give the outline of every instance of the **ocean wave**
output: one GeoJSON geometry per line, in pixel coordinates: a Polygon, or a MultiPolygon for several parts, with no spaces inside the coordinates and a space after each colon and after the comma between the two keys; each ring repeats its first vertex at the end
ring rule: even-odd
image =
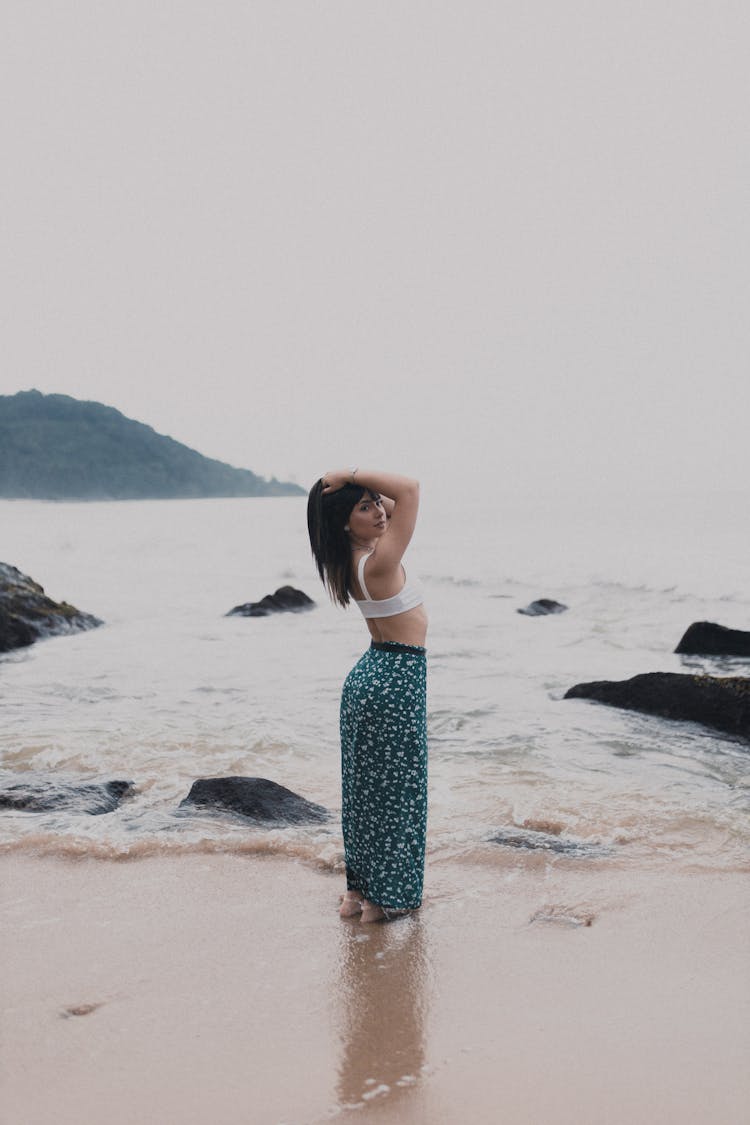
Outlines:
{"type": "Polygon", "coordinates": [[[265,837],[205,837],[189,840],[181,840],[150,837],[133,841],[106,840],[47,833],[37,833],[0,843],[0,855],[23,855],[70,860],[90,860],[114,862],[138,861],[158,857],[166,858],[195,855],[220,854],[253,857],[285,857],[322,871],[341,874],[344,870],[343,851],[337,846],[329,844],[323,847],[305,840],[265,837]]]}

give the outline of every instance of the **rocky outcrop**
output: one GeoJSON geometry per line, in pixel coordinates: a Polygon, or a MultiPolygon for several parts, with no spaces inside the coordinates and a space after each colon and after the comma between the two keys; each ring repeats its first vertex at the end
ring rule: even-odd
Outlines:
{"type": "Polygon", "coordinates": [[[220,778],[200,779],[194,782],[188,795],[180,804],[180,809],[197,809],[230,812],[264,824],[292,824],[317,823],[327,821],[330,815],[324,807],[311,802],[281,785],[266,779],[254,777],[234,776],[220,778]]]}
{"type": "Polygon", "coordinates": [[[82,612],[65,602],[58,603],[46,596],[43,588],[37,583],[14,567],[0,562],[0,653],[30,645],[39,638],[90,629],[101,625],[102,621],[90,614],[82,612]]]}
{"type": "Polygon", "coordinates": [[[692,623],[684,634],[675,650],[677,654],[731,656],[746,657],[750,659],[750,631],[735,630],[710,622],[705,621],[692,623]]]}
{"type": "Polygon", "coordinates": [[[228,612],[226,616],[238,615],[250,617],[258,617],[280,612],[297,612],[311,609],[315,605],[314,601],[303,592],[290,586],[284,586],[276,590],[274,594],[264,596],[260,601],[236,606],[228,612]]]}
{"type": "Polygon", "coordinates": [[[134,786],[131,781],[114,780],[100,783],[63,784],[56,782],[31,782],[17,783],[0,788],[0,808],[33,812],[66,811],[96,815],[112,812],[118,807],[122,799],[133,794],[134,786]]]}
{"type": "Polygon", "coordinates": [[[554,600],[545,598],[541,598],[532,602],[526,607],[517,609],[518,613],[529,616],[537,616],[555,614],[561,613],[567,610],[567,606],[554,600]]]}
{"type": "Polygon", "coordinates": [[[642,712],[674,720],[693,721],[726,733],[750,740],[750,677],[720,677],[674,673],[645,673],[624,681],[601,681],[577,684],[566,692],[565,698],[579,698],[592,700],[620,708],[642,712]]]}

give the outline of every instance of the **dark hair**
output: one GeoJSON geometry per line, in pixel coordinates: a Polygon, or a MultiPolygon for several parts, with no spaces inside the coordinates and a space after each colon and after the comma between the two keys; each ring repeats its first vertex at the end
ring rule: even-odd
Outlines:
{"type": "Polygon", "coordinates": [[[322,480],[317,480],[309,492],[307,511],[308,529],[312,553],[316,563],[318,572],[332,600],[344,608],[350,601],[349,584],[351,560],[351,544],[344,528],[354,507],[369,490],[357,485],[347,484],[334,492],[324,493],[322,480]]]}

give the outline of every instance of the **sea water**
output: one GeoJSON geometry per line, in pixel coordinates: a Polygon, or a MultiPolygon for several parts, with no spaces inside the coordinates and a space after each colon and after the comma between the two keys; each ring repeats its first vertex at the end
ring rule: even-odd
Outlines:
{"type": "MultiPolygon", "coordinates": [[[[356,608],[342,611],[328,603],[313,567],[306,534],[305,499],[295,498],[88,503],[0,502],[0,558],[40,581],[48,594],[105,620],[95,631],[45,640],[0,658],[0,784],[131,780],[135,793],[111,813],[3,811],[0,815],[0,849],[108,858],[217,850],[244,853],[282,853],[330,870],[341,870],[338,709],[341,682],[370,639],[356,608]],[[229,775],[267,777],[332,810],[328,824],[268,829],[234,818],[178,809],[196,778],[229,775]],[[234,605],[258,599],[286,583],[302,589],[317,602],[310,612],[255,618],[225,616],[234,605]]],[[[426,488],[420,523],[405,564],[423,582],[430,619],[428,725],[430,768],[427,894],[430,864],[587,862],[727,870],[747,865],[750,746],[694,724],[670,721],[562,697],[577,682],[658,671],[750,674],[749,662],[677,656],[672,652],[688,624],[699,619],[750,629],[747,498],[738,492],[702,497],[640,496],[520,499],[489,488],[453,498],[430,495],[426,488]],[[552,597],[569,607],[563,614],[533,618],[516,611],[539,597],[552,597]],[[520,848],[494,842],[499,835],[527,846],[520,848]]]]}

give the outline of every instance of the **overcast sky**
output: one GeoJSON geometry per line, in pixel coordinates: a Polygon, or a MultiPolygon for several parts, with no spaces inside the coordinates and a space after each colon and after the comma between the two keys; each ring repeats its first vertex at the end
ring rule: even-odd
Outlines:
{"type": "Polygon", "coordinates": [[[482,478],[513,490],[661,485],[687,491],[750,478],[749,11],[746,0],[558,0],[366,3],[265,0],[5,0],[0,17],[2,135],[2,356],[0,394],[32,387],[105,402],[214,457],[306,484],[327,468],[353,462],[414,472],[438,485],[482,478]]]}

